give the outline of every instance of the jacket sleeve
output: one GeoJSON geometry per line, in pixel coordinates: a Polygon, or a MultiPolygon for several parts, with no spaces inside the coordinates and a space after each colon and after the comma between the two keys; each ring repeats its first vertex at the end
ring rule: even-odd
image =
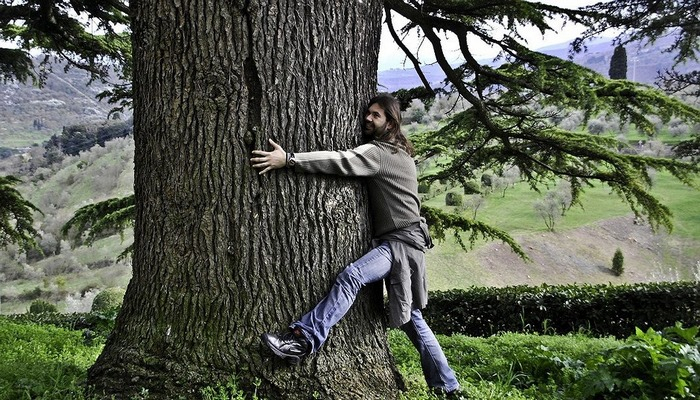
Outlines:
{"type": "Polygon", "coordinates": [[[380,164],[380,150],[375,144],[367,143],[351,150],[341,151],[322,151],[295,153],[295,158],[296,162],[295,167],[296,170],[310,173],[321,173],[346,176],[371,176],[376,175],[379,170],[380,164]]]}

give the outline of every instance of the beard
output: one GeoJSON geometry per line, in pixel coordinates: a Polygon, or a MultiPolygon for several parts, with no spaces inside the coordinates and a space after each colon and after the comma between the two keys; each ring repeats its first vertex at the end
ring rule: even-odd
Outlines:
{"type": "Polygon", "coordinates": [[[385,125],[378,126],[371,122],[365,122],[363,126],[363,136],[366,141],[369,141],[382,138],[387,132],[387,123],[383,124],[385,125]]]}

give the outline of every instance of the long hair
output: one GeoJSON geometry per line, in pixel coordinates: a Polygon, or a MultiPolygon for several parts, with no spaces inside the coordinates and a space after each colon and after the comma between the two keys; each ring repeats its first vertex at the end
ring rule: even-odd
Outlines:
{"type": "Polygon", "coordinates": [[[388,93],[380,93],[368,101],[366,112],[374,104],[378,104],[384,111],[388,124],[386,132],[379,138],[373,139],[386,142],[402,149],[412,156],[414,155],[414,149],[411,143],[401,130],[401,115],[400,102],[388,93]]]}

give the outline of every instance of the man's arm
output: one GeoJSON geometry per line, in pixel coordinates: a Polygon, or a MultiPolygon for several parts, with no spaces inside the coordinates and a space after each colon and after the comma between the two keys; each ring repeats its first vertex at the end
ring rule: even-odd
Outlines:
{"type": "MultiPolygon", "coordinates": [[[[347,176],[374,176],[380,169],[380,150],[375,144],[365,144],[354,149],[343,151],[318,151],[297,153],[294,157],[296,170],[309,173],[320,173],[347,176]]],[[[289,161],[288,155],[283,148],[270,139],[270,143],[274,149],[270,152],[255,149],[252,154],[260,156],[251,159],[254,168],[263,169],[259,174],[263,174],[270,170],[287,166],[289,161]]]]}

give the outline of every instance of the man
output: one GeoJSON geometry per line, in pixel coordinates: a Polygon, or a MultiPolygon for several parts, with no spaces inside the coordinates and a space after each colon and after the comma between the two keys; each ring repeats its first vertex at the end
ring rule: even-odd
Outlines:
{"type": "Polygon", "coordinates": [[[340,273],[327,296],[309,312],[290,325],[290,332],[283,334],[262,334],[262,341],[278,356],[296,365],[307,355],[318,351],[328,337],[329,331],[348,311],[361,287],[386,278],[389,298],[389,322],[392,327],[400,327],[408,336],[420,354],[422,369],[428,385],[434,391],[449,394],[458,394],[459,384],[436,338],[424,320],[420,311],[427,303],[424,253],[432,244],[424,219],[419,215],[420,207],[415,164],[412,158],[413,148],[401,131],[400,103],[389,94],[380,94],[370,100],[365,116],[363,133],[367,143],[349,151],[321,151],[301,153],[288,153],[279,145],[270,139],[273,151],[253,150],[252,166],[264,174],[271,170],[286,167],[305,173],[323,173],[366,178],[374,233],[371,250],[340,273]]]}

